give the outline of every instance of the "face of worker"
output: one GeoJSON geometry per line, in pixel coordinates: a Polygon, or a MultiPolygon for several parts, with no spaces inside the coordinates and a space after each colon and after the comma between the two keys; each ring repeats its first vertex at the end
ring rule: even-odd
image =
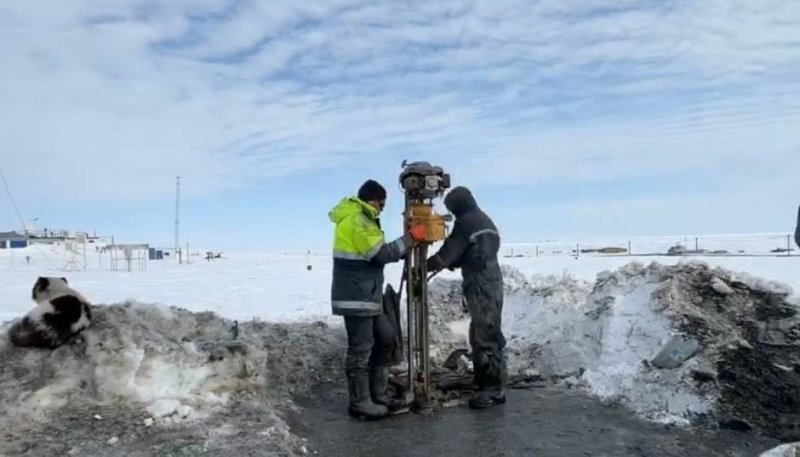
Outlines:
{"type": "Polygon", "coordinates": [[[386,202],[385,200],[371,200],[367,202],[367,203],[374,207],[378,212],[379,215],[383,210],[385,206],[386,202]]]}

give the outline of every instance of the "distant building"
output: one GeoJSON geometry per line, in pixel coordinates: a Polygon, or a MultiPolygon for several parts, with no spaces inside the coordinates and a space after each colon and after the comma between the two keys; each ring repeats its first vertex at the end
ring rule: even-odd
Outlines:
{"type": "Polygon", "coordinates": [[[28,246],[28,238],[24,235],[14,232],[0,232],[0,249],[8,249],[23,248],[28,246]]]}

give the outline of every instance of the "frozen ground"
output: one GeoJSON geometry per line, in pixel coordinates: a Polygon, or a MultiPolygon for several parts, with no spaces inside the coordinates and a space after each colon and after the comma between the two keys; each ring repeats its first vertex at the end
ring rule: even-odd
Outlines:
{"type": "MultiPolygon", "coordinates": [[[[288,429],[283,416],[294,407],[286,396],[338,379],[344,345],[339,320],[330,316],[328,299],[331,263],[327,253],[230,253],[210,263],[195,257],[189,266],[169,260],[148,262],[147,271],[115,272],[93,251],[87,256],[88,271],[63,271],[67,258],[59,247],[0,252],[0,279],[4,286],[0,301],[0,322],[19,317],[31,308],[30,289],[38,275],[67,276],[74,287],[98,305],[133,301],[152,305],[113,306],[100,313],[99,323],[80,344],[48,354],[28,354],[1,347],[5,438],[18,452],[38,443],[54,453],[72,450],[44,444],[49,436],[60,436],[87,455],[146,455],[156,449],[172,454],[184,440],[191,449],[218,453],[240,442],[243,456],[258,448],[259,440],[269,441],[278,456],[302,452],[303,440],[288,429]],[[193,311],[212,311],[223,317],[243,321],[245,356],[228,346],[230,321],[166,309],[171,305],[193,311]],[[242,382],[230,365],[264,367],[264,360],[272,360],[267,369],[242,382]],[[102,417],[88,422],[106,435],[85,438],[86,420],[96,414],[102,417]],[[58,408],[64,403],[81,406],[67,414],[58,408]],[[108,441],[118,435],[123,447],[109,448],[108,441]],[[307,357],[323,347],[325,352],[318,357],[307,357]],[[234,356],[216,361],[220,352],[234,356]],[[296,373],[317,373],[310,378],[296,373]]],[[[733,361],[711,337],[702,343],[715,349],[692,360],[685,368],[665,374],[644,369],[640,361],[650,359],[674,333],[688,330],[675,316],[686,310],[670,305],[669,295],[653,294],[667,289],[663,270],[644,267],[653,260],[669,266],[685,260],[678,257],[608,257],[584,255],[576,259],[570,256],[513,257],[501,259],[507,267],[506,308],[503,325],[509,339],[509,361],[513,370],[536,370],[546,375],[574,375],[566,381],[602,399],[617,401],[650,419],[679,424],[719,407],[724,388],[701,390],[689,378],[698,370],[725,384],[724,366],[708,365],[720,360],[733,361]],[[644,262],[644,266],[629,266],[633,260],[644,262]]],[[[705,277],[705,285],[719,277],[727,284],[742,282],[758,290],[794,293],[773,280],[800,291],[800,256],[796,257],[721,257],[691,258],[731,270],[705,277]]],[[[457,310],[433,320],[444,332],[437,334],[434,355],[443,356],[450,348],[465,344],[465,323],[457,310]]],[[[457,274],[445,272],[432,290],[434,301],[444,303],[447,292],[458,291],[457,274]]],[[[770,341],[786,344],[787,327],[775,330],[786,321],[769,318],[762,322],[770,341]]],[[[734,325],[704,311],[700,335],[716,323],[734,325]]],[[[784,354],[737,352],[746,367],[749,358],[780,357],[784,354]]],[[[679,305],[695,296],[681,289],[670,297],[679,305]]],[[[387,280],[399,283],[400,265],[387,268],[387,280]]],[[[793,376],[791,363],[769,369],[793,376]]],[[[740,309],[745,311],[754,299],[748,294],[740,309]]],[[[691,290],[706,287],[692,283],[691,290]]]]}

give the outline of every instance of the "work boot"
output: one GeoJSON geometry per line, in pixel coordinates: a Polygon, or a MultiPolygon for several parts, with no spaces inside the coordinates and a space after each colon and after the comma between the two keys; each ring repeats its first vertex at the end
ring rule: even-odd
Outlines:
{"type": "Polygon", "coordinates": [[[369,378],[367,374],[352,375],[348,377],[349,395],[349,407],[348,409],[349,415],[357,419],[368,421],[381,419],[387,417],[389,412],[386,406],[373,403],[370,397],[369,378]]]}
{"type": "Polygon", "coordinates": [[[506,400],[505,395],[502,389],[494,389],[490,390],[483,390],[476,392],[474,396],[469,400],[468,404],[471,409],[484,409],[504,404],[506,400]]]}
{"type": "Polygon", "coordinates": [[[397,399],[388,395],[389,367],[373,367],[370,374],[370,385],[371,397],[374,403],[386,406],[390,412],[396,412],[406,407],[405,401],[401,399],[397,399]]]}

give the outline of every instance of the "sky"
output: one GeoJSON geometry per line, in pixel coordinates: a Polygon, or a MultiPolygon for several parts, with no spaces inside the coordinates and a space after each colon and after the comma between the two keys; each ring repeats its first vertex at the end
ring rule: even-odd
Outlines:
{"type": "MultiPolygon", "coordinates": [[[[168,246],[174,243],[175,179],[181,175],[180,242],[217,249],[294,246],[326,247],[333,236],[327,211],[369,177],[384,183],[390,194],[384,226],[388,238],[399,236],[402,198],[396,183],[403,159],[430,161],[451,173],[454,185],[469,186],[508,242],[548,238],[793,231],[800,191],[800,2],[789,0],[636,1],[632,0],[445,0],[436,2],[385,0],[278,1],[174,0],[51,1],[29,0],[0,3],[0,166],[23,219],[37,219],[38,227],[84,230],[126,241],[168,246]]],[[[21,226],[8,196],[0,191],[0,231],[21,226]]]]}

